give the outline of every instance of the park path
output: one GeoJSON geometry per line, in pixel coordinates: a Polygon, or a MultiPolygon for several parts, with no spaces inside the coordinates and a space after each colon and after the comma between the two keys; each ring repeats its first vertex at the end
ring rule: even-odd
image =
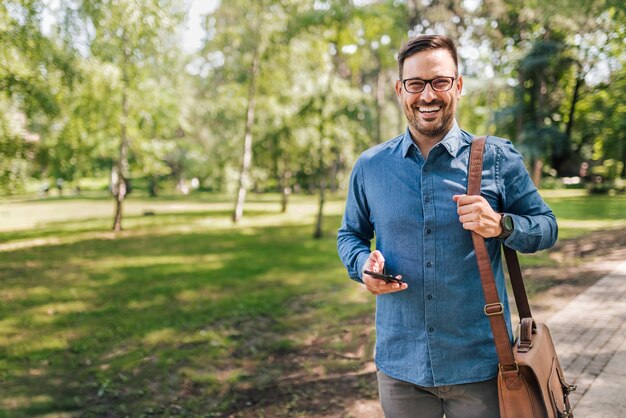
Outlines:
{"type": "MultiPolygon", "coordinates": [[[[626,397],[623,393],[626,389],[626,261],[621,261],[610,272],[567,304],[547,320],[567,382],[578,385],[577,391],[573,392],[570,398],[575,418],[605,418],[626,416],[626,397]]],[[[355,403],[344,416],[378,418],[384,416],[377,400],[362,400],[355,403]]]]}
{"type": "Polygon", "coordinates": [[[578,296],[547,321],[568,383],[576,384],[579,388],[570,396],[575,418],[601,418],[626,416],[626,397],[623,393],[626,387],[626,260],[616,266],[612,271],[578,296]]]}

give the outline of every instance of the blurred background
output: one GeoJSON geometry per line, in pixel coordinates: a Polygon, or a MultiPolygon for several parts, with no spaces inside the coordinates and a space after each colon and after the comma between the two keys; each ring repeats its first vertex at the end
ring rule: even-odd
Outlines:
{"type": "Polygon", "coordinates": [[[465,131],[509,137],[524,156],[530,174],[559,219],[560,239],[556,249],[522,259],[536,312],[546,317],[610,269],[611,263],[626,256],[626,8],[620,0],[555,0],[548,2],[509,0],[20,0],[0,3],[0,340],[0,416],[379,416],[372,362],[374,299],[348,278],[336,255],[335,241],[352,164],[363,150],[404,132],[406,124],[392,88],[398,76],[395,54],[404,41],[417,34],[446,34],[457,40],[464,89],[457,120],[465,131]]]}

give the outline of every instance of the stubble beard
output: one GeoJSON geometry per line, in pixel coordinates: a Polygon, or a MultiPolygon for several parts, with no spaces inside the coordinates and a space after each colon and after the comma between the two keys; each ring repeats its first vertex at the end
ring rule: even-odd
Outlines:
{"type": "MultiPolygon", "coordinates": [[[[427,127],[420,123],[417,108],[409,107],[405,112],[410,126],[420,134],[428,138],[441,138],[451,128],[454,115],[454,111],[445,112],[439,124],[427,127]]],[[[443,103],[442,108],[443,110],[443,103]]]]}

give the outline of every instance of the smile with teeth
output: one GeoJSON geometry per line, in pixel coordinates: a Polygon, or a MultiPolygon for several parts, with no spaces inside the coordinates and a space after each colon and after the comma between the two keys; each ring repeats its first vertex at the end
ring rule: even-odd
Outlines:
{"type": "Polygon", "coordinates": [[[420,113],[433,113],[439,111],[441,108],[441,106],[421,106],[417,108],[420,113]]]}

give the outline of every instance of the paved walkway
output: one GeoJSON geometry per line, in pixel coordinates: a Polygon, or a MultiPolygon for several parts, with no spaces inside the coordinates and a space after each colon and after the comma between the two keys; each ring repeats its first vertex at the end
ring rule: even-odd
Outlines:
{"type": "Polygon", "coordinates": [[[626,416],[626,261],[623,261],[610,273],[577,297],[554,316],[547,321],[568,383],[576,384],[579,388],[570,397],[576,418],[602,418],[626,416]]]}
{"type": "MultiPolygon", "coordinates": [[[[568,383],[576,384],[578,388],[570,396],[575,418],[603,418],[626,417],[626,260],[617,265],[612,272],[605,276],[566,305],[547,321],[568,383]]],[[[370,401],[359,401],[353,405],[345,416],[366,417],[384,417],[377,399],[370,401]]]]}

